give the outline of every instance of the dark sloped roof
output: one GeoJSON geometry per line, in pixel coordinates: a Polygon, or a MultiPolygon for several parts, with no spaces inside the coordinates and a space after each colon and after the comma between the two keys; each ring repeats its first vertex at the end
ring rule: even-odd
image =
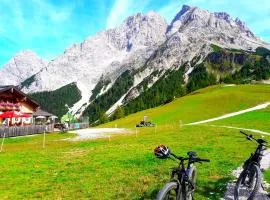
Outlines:
{"type": "Polygon", "coordinates": [[[35,117],[40,116],[50,117],[54,115],[50,113],[39,108],[34,114],[33,112],[33,116],[35,117]]]}
{"type": "Polygon", "coordinates": [[[27,97],[28,101],[29,102],[33,104],[37,107],[39,107],[39,103],[32,99],[26,94],[20,90],[17,86],[11,85],[5,85],[1,86],[0,84],[0,93],[13,89],[12,91],[16,90],[14,91],[18,92],[16,93],[22,96],[27,97]]]}
{"type": "Polygon", "coordinates": [[[0,92],[3,92],[8,90],[14,87],[16,87],[11,85],[7,85],[1,86],[0,84],[0,92]]]}

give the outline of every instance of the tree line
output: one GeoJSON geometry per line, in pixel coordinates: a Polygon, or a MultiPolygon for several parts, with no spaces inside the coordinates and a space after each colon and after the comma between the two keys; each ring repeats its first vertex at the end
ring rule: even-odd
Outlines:
{"type": "Polygon", "coordinates": [[[41,106],[41,108],[55,115],[60,119],[62,116],[68,112],[68,108],[65,106],[66,104],[71,107],[72,106],[78,101],[81,99],[81,93],[76,84],[75,83],[71,83],[71,84],[65,86],[58,89],[54,91],[50,91],[40,92],[29,94],[29,96],[38,102],[41,106]]]}

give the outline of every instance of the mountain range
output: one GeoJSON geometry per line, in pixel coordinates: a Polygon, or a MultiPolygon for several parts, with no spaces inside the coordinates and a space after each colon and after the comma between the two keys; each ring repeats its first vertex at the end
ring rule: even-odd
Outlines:
{"type": "MultiPolygon", "coordinates": [[[[140,13],[129,17],[117,28],[103,31],[87,39],[79,44],[75,44],[65,50],[63,54],[50,61],[43,60],[30,50],[22,51],[12,58],[0,71],[0,85],[17,85],[25,92],[38,100],[51,96],[57,96],[55,101],[66,102],[59,95],[62,88],[70,87],[69,100],[70,111],[78,116],[84,115],[91,116],[89,121],[94,122],[105,114],[110,115],[120,106],[124,106],[126,113],[130,113],[167,102],[176,96],[183,95],[201,87],[222,82],[234,82],[241,83],[264,80],[268,80],[270,76],[270,61],[269,44],[265,42],[254,34],[240,18],[234,19],[224,12],[211,12],[195,7],[185,5],[168,25],[163,17],[153,11],[146,14],[140,13]],[[166,88],[172,89],[166,93],[166,88]],[[74,92],[76,97],[72,98],[74,92]]],[[[59,105],[56,102],[54,107],[49,106],[51,112],[56,112],[59,105]]],[[[66,110],[56,113],[60,117],[66,110]]],[[[42,106],[49,109],[46,103],[42,106]]]]}

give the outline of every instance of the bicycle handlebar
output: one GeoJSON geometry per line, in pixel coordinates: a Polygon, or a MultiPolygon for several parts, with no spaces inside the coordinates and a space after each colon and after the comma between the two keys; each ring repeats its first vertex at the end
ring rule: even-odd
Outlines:
{"type": "Polygon", "coordinates": [[[185,158],[180,156],[180,157],[171,152],[170,151],[170,155],[171,155],[175,158],[181,161],[188,160],[190,158],[185,158]]]}
{"type": "Polygon", "coordinates": [[[265,144],[262,143],[267,143],[267,141],[262,139],[257,139],[252,136],[254,135],[249,135],[241,130],[240,133],[244,134],[248,140],[253,140],[257,142],[258,144],[266,146],[265,144]]]}
{"type": "Polygon", "coordinates": [[[197,158],[198,161],[201,162],[210,162],[210,160],[208,159],[197,158]]]}
{"type": "Polygon", "coordinates": [[[249,137],[250,136],[241,130],[240,133],[244,134],[244,135],[249,137]]]}
{"type": "Polygon", "coordinates": [[[169,155],[171,155],[175,158],[181,161],[189,160],[193,162],[210,162],[210,160],[209,159],[205,159],[196,157],[195,158],[189,157],[183,158],[185,157],[179,157],[172,153],[169,155]]]}

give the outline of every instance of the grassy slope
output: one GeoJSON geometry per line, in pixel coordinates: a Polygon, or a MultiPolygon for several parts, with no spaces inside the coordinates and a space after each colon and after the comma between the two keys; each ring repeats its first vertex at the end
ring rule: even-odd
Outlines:
{"type": "Polygon", "coordinates": [[[239,166],[244,159],[248,157],[254,146],[240,135],[238,131],[204,126],[179,127],[179,119],[188,122],[214,117],[222,114],[247,108],[270,100],[269,86],[263,85],[246,86],[232,87],[213,87],[201,90],[195,94],[184,97],[164,106],[134,114],[104,126],[114,126],[115,122],[120,127],[134,127],[135,123],[139,121],[143,115],[147,115],[159,125],[155,134],[155,128],[139,129],[138,137],[134,134],[126,136],[117,136],[112,138],[111,143],[106,139],[92,141],[76,142],[58,141],[65,137],[72,137],[72,135],[54,134],[48,135],[46,148],[42,150],[42,135],[20,139],[8,139],[3,153],[0,153],[0,167],[1,171],[0,190],[2,199],[88,199],[153,199],[158,191],[169,178],[170,167],[177,165],[171,160],[156,160],[152,153],[154,147],[158,144],[163,143],[169,145],[176,154],[184,155],[189,150],[197,151],[199,156],[211,159],[211,164],[198,165],[199,173],[196,199],[216,199],[223,194],[227,181],[231,179],[231,170],[239,166]]]}
{"type": "Polygon", "coordinates": [[[184,123],[202,120],[218,116],[243,109],[249,108],[265,102],[270,100],[270,85],[241,85],[234,87],[225,87],[222,85],[220,86],[214,86],[199,90],[191,94],[181,98],[177,99],[171,103],[166,105],[136,113],[128,116],[128,117],[121,119],[116,122],[109,123],[104,126],[108,127],[112,126],[116,123],[120,126],[125,127],[134,127],[136,123],[140,121],[144,115],[148,115],[150,119],[159,124],[176,123],[178,124],[180,119],[184,123]]]}

